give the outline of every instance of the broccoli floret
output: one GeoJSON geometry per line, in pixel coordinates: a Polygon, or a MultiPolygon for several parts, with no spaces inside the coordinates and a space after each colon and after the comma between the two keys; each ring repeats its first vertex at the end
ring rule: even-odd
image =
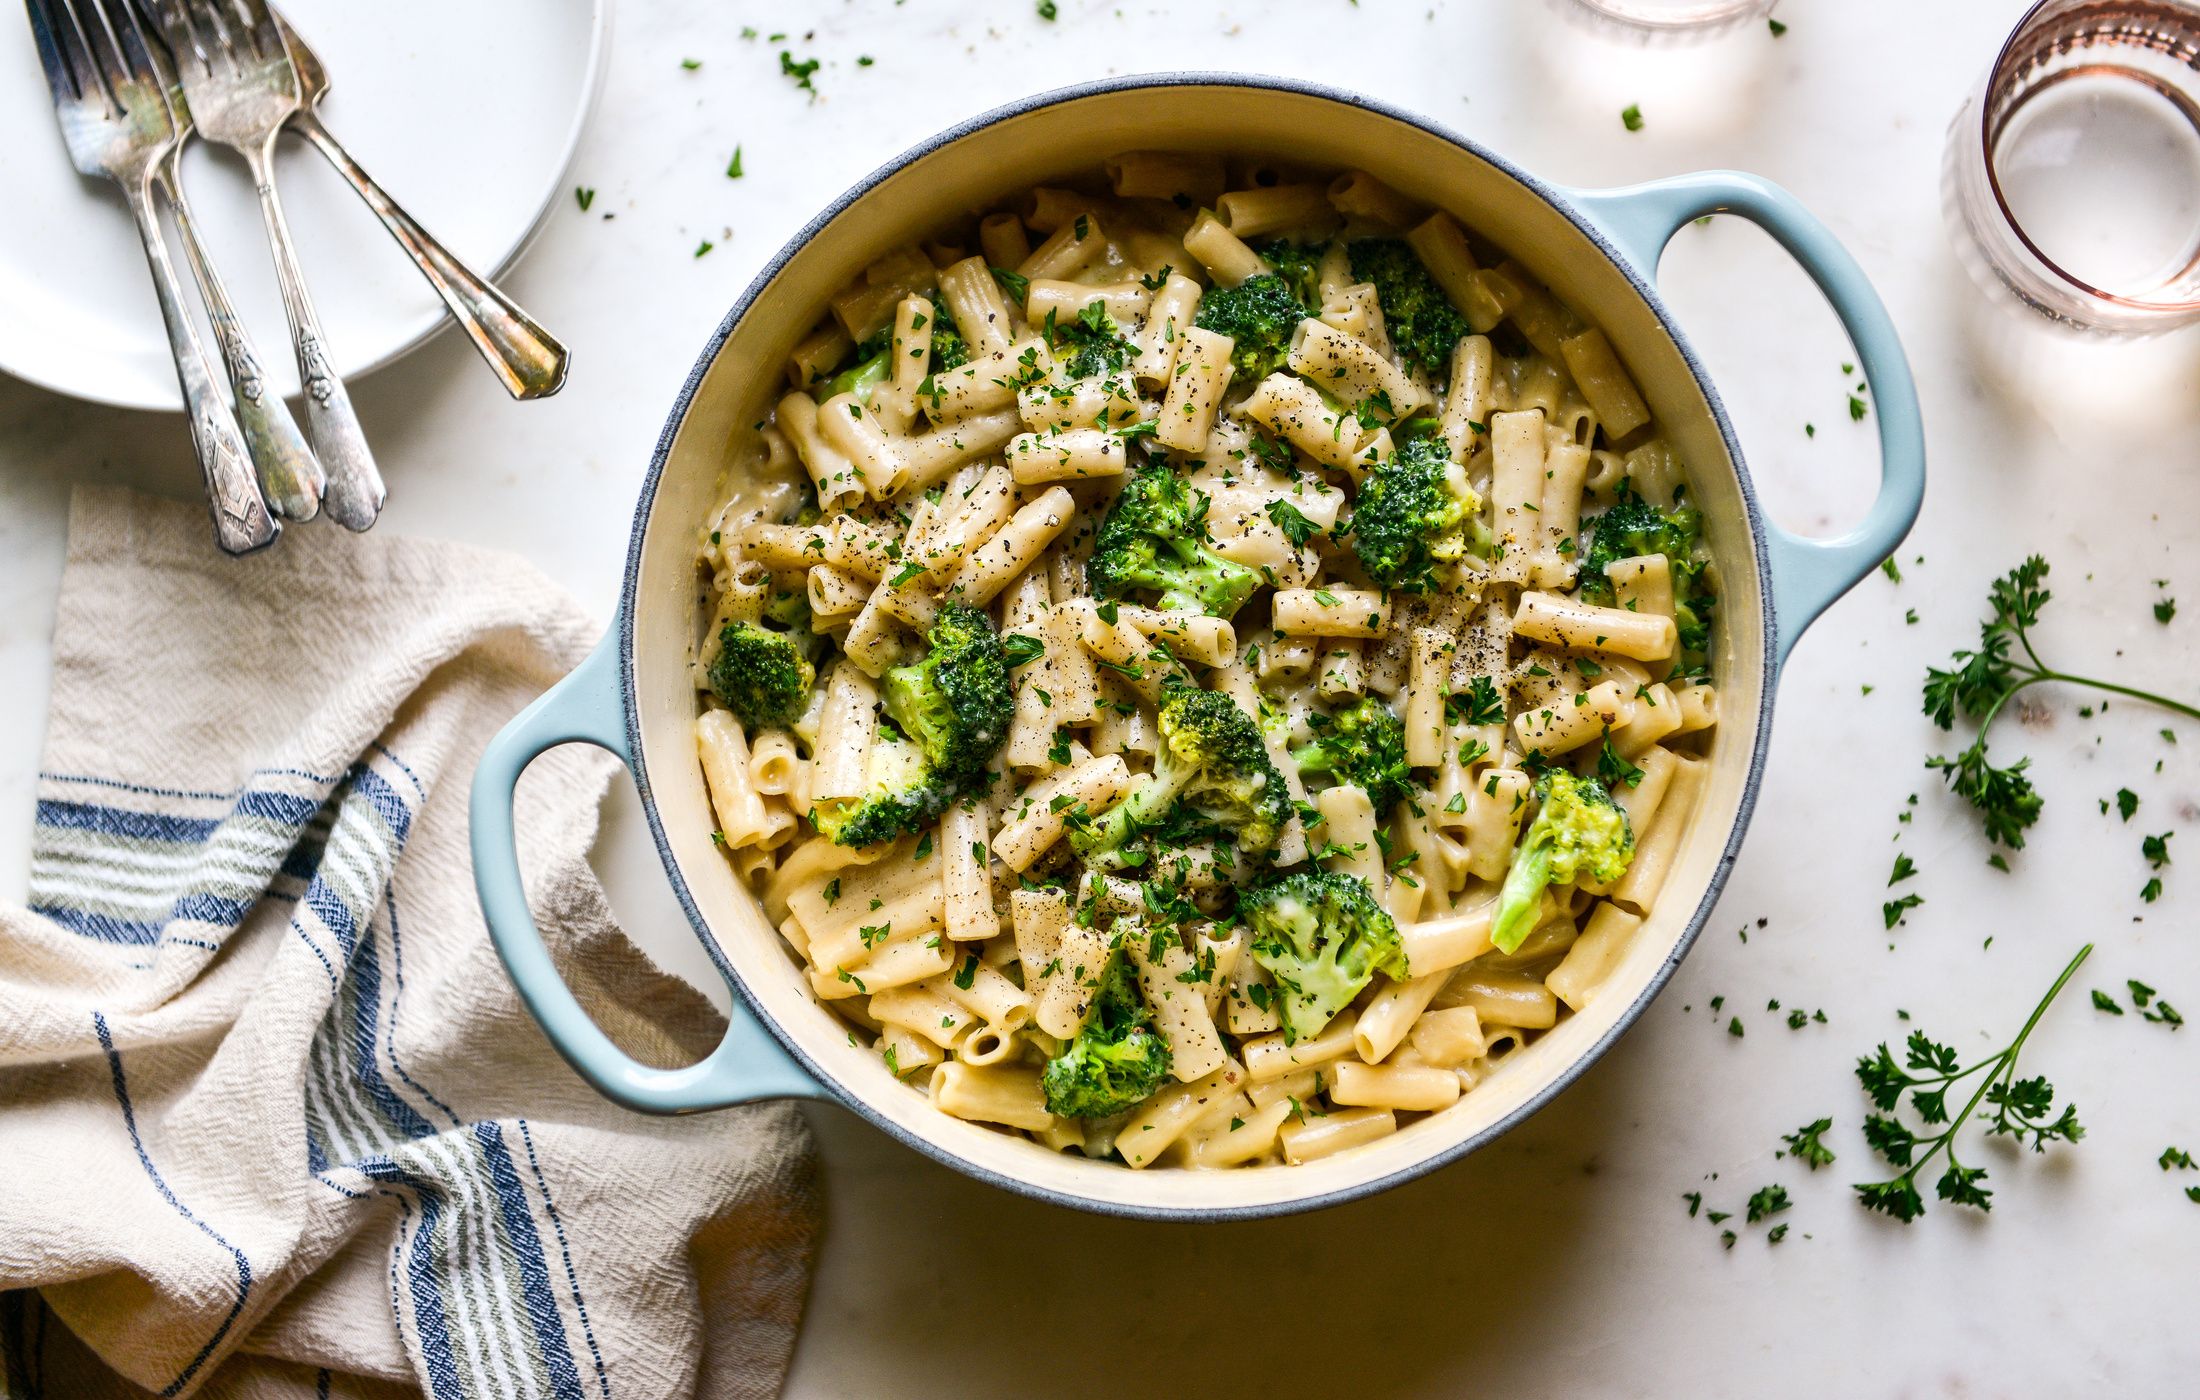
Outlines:
{"type": "Polygon", "coordinates": [[[861,796],[834,799],[814,805],[809,816],[814,827],[832,843],[850,847],[865,847],[931,826],[945,811],[957,794],[933,775],[920,748],[896,738],[881,737],[868,762],[868,791],[861,796]]]}
{"type": "Polygon", "coordinates": [[[1452,304],[1407,242],[1395,239],[1359,239],[1347,244],[1354,279],[1374,285],[1387,332],[1401,360],[1409,367],[1442,379],[1458,341],[1473,333],[1465,318],[1452,304]]]}
{"type": "Polygon", "coordinates": [[[707,668],[706,678],[712,692],[725,703],[748,731],[791,727],[804,711],[817,675],[810,655],[815,643],[804,626],[775,630],[757,622],[739,620],[727,622],[720,630],[718,651],[707,668]]]}
{"type": "Polygon", "coordinates": [[[1256,571],[1227,559],[1207,548],[1206,514],[1211,501],[1165,467],[1157,466],[1140,471],[1117,497],[1097,535],[1087,574],[1091,589],[1102,598],[1120,598],[1135,590],[1154,590],[1162,608],[1200,610],[1217,617],[1231,617],[1261,582],[1256,571]]]}
{"type": "Polygon", "coordinates": [[[1135,350],[1109,312],[1104,301],[1097,299],[1086,304],[1076,317],[1065,323],[1058,323],[1054,313],[1049,313],[1045,329],[1050,342],[1069,351],[1064,372],[1073,379],[1116,374],[1124,369],[1135,350]]]}
{"type": "Polygon", "coordinates": [[[1490,531],[1481,516],[1481,499],[1468,482],[1464,468],[1450,460],[1446,440],[1433,434],[1407,437],[1390,458],[1377,464],[1361,484],[1351,521],[1354,550],[1370,578],[1387,587],[1407,591],[1425,591],[1437,563],[1454,563],[1470,555],[1488,557],[1491,543],[1490,531]]]}
{"type": "Polygon", "coordinates": [[[1014,706],[1006,662],[998,636],[984,611],[951,601],[942,606],[927,634],[928,654],[921,662],[888,670],[883,686],[886,715],[906,738],[884,736],[870,762],[869,789],[864,795],[818,804],[810,814],[814,826],[836,844],[862,847],[928,826],[962,793],[983,780],[985,765],[1005,740],[1014,706]]]}
{"type": "Polygon", "coordinates": [[[1256,853],[1272,852],[1293,812],[1288,787],[1270,759],[1257,724],[1228,695],[1181,684],[1165,685],[1158,718],[1161,742],[1152,773],[1104,817],[1072,835],[1073,846],[1090,866],[1110,871],[1144,861],[1146,853],[1131,848],[1137,837],[1166,820],[1178,801],[1233,837],[1240,850],[1256,853]]]}
{"type": "Polygon", "coordinates": [[[932,299],[932,311],[930,315],[931,339],[931,356],[929,368],[932,372],[942,372],[964,366],[970,359],[969,348],[952,315],[941,299],[936,294],[932,299]]]}
{"type": "Polygon", "coordinates": [[[1313,743],[1292,752],[1302,778],[1359,786],[1366,792],[1379,822],[1411,789],[1404,749],[1404,727],[1398,716],[1381,700],[1365,695],[1328,716],[1316,711],[1307,717],[1316,734],[1313,743]]]}
{"type": "Polygon", "coordinates": [[[1681,674],[1701,674],[1706,663],[1710,622],[1717,603],[1706,560],[1698,553],[1701,514],[1689,506],[1663,512],[1629,489],[1609,509],[1582,526],[1588,544],[1583,553],[1578,592],[1582,600],[1609,606],[1615,597],[1605,570],[1616,560],[1659,553],[1667,559],[1673,587],[1678,640],[1677,668],[1681,674]]]}
{"type": "Polygon", "coordinates": [[[1101,974],[1089,1020],[1065,1050],[1048,1061],[1040,1079],[1049,1112],[1072,1118],[1105,1118],[1123,1112],[1152,1095],[1168,1076],[1172,1061],[1165,1040],[1151,1028],[1151,1014],[1143,1001],[1126,957],[1119,949],[1111,955],[1101,974]]]}
{"type": "Polygon", "coordinates": [[[1296,325],[1310,313],[1284,277],[1269,272],[1248,278],[1234,287],[1211,287],[1201,299],[1194,324],[1200,328],[1233,338],[1232,360],[1239,382],[1251,383],[1284,366],[1296,325]]]}
{"type": "Polygon", "coordinates": [[[1006,738],[1014,707],[1006,659],[991,621],[982,610],[953,601],[942,604],[927,634],[928,653],[920,663],[888,669],[882,680],[886,713],[920,750],[935,777],[957,788],[973,782],[1006,738]]]}
{"type": "Polygon", "coordinates": [[[1300,304],[1311,314],[1323,303],[1319,288],[1319,266],[1329,245],[1296,243],[1285,239],[1275,238],[1255,242],[1250,246],[1286,284],[1300,304]]]}
{"type": "Polygon", "coordinates": [[[1584,873],[1608,884],[1624,876],[1634,852],[1634,836],[1626,812],[1615,804],[1601,782],[1554,769],[1536,781],[1537,813],[1516,848],[1494,912],[1490,935],[1493,946],[1505,953],[1515,952],[1531,931],[1546,887],[1571,884],[1584,873]]]}
{"type": "Polygon", "coordinates": [[[1364,881],[1348,874],[1309,870],[1240,892],[1239,913],[1253,931],[1250,946],[1255,961],[1270,974],[1280,994],[1280,1013],[1287,1044],[1318,1035],[1379,971],[1401,980],[1409,975],[1396,924],[1377,902],[1364,881]]]}

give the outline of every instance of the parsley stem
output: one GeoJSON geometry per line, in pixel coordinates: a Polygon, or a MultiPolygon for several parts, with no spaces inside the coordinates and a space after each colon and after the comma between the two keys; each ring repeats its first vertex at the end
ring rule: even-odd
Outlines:
{"type": "Polygon", "coordinates": [[[2029,1035],[2065,986],[2094,949],[2089,942],[2072,958],[2035,1008],[2010,1045],[1998,1054],[1939,1082],[1952,1084],[1998,1063],[1998,1068],[1986,1075],[1960,1111],[1948,1117],[1946,1128],[1923,1156],[1917,1157],[1897,1180],[1913,1180],[1933,1158],[1945,1150],[1952,1164],[1957,1162],[1952,1143],[1961,1127],[1969,1121],[1990,1088],[2012,1078],[2018,1057],[2029,1035]]]}
{"type": "Polygon", "coordinates": [[[2200,719],[2200,709],[2153,693],[2114,683],[2058,671],[2045,665],[2029,640],[2028,629],[2021,621],[2010,627],[2023,650],[2032,663],[2033,676],[2003,696],[2004,701],[2018,689],[2041,680],[2051,680],[2095,688],[2148,702],[2195,719],[2200,719]]]}
{"type": "Polygon", "coordinates": [[[2147,702],[2194,719],[2200,719],[2200,708],[2149,692],[2106,681],[2055,671],[2043,669],[2035,679],[2056,681],[2095,688],[2147,702]]]}

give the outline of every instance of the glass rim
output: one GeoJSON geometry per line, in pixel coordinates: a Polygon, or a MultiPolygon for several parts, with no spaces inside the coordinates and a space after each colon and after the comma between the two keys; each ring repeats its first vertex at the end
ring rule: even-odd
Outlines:
{"type": "Polygon", "coordinates": [[[1604,20],[1651,33],[1682,33],[1693,29],[1740,24],[1760,11],[1767,12],[1774,6],[1766,0],[1698,0],[1697,13],[1667,16],[1638,12],[1634,7],[1640,0],[1575,0],[1579,5],[1604,20]]]}
{"type": "MultiPolygon", "coordinates": [[[[1992,101],[1995,82],[2010,62],[2020,40],[2042,11],[2065,0],[2036,0],[2010,31],[1987,71],[1978,103],[1978,143],[1987,188],[2006,227],[2044,271],[2082,295],[2125,311],[2173,316],[2200,312],[2200,297],[2171,301],[2134,298],[2098,287],[2049,256],[2032,238],[2009,205],[1995,166],[1992,101]]],[[[2154,82],[2149,85],[2179,108],[2200,128],[2200,105],[2154,82]]],[[[2170,6],[2200,22],[2200,12],[2170,0],[2170,6]]],[[[2023,105],[2022,101],[2003,115],[2003,124],[2023,105]]]]}

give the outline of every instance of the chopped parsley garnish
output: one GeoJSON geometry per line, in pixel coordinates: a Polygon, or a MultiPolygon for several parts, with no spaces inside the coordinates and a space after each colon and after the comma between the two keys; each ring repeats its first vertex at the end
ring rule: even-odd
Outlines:
{"type": "Polygon", "coordinates": [[[1294,547],[1303,548],[1314,535],[1320,532],[1320,527],[1288,501],[1279,498],[1270,501],[1265,508],[1266,515],[1285,535],[1294,547]]]}
{"type": "Polygon", "coordinates": [[[811,94],[814,101],[817,91],[812,79],[821,65],[821,61],[813,57],[799,62],[794,60],[790,51],[782,50],[779,55],[781,73],[792,80],[798,88],[811,94]]]}
{"type": "Polygon", "coordinates": [[[1044,645],[1039,639],[1023,634],[1010,633],[1001,638],[1003,657],[1007,665],[1012,668],[1019,667],[1037,659],[1044,654],[1044,645]]]}

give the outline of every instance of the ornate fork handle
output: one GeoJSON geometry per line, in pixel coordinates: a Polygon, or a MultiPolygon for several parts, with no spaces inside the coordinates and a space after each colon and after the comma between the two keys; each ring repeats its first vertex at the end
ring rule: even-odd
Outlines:
{"type": "Polygon", "coordinates": [[[185,310],[174,266],[169,257],[154,209],[149,182],[123,182],[124,193],[144,245],[175,362],[189,428],[206,483],[218,544],[232,555],[248,554],[274,542],[281,529],[263,502],[237,423],[216,385],[202,347],[185,310]]]}
{"type": "Polygon", "coordinates": [[[569,362],[569,352],[500,290],[471,271],[405,211],[350,156],[309,107],[301,107],[288,124],[313,143],[377,215],[394,238],[402,245],[513,396],[521,400],[550,396],[564,385],[569,362]]]}
{"type": "Polygon", "coordinates": [[[290,324],[312,445],[326,476],[322,507],[334,521],[353,531],[363,531],[375,523],[387,493],[345,387],[329,362],[323,336],[274,184],[271,131],[264,148],[246,150],[275,262],[278,285],[290,324]]]}
{"type": "Polygon", "coordinates": [[[324,483],[322,471],[281,397],[267,389],[255,348],[199,238],[195,219],[177,174],[174,152],[160,165],[157,177],[184,243],[187,258],[198,283],[232,389],[235,413],[264,495],[275,515],[290,520],[308,520],[318,512],[324,483]]]}

